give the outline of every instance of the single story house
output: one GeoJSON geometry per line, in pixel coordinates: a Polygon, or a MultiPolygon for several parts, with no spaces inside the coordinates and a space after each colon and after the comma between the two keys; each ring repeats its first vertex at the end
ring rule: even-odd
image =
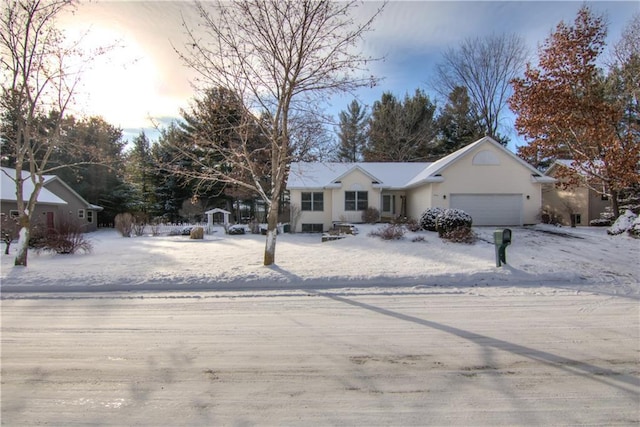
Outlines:
{"type": "MultiPolygon", "coordinates": [[[[40,192],[32,219],[33,223],[41,223],[51,230],[64,219],[76,221],[88,232],[97,230],[97,214],[104,209],[88,202],[74,191],[71,187],[55,175],[45,175],[44,185],[40,192]]],[[[1,193],[0,198],[0,213],[9,217],[18,217],[15,179],[16,173],[15,169],[2,167],[0,174],[1,193]]],[[[24,183],[24,197],[28,198],[34,187],[29,178],[24,183]]],[[[27,172],[22,172],[25,178],[29,176],[27,172]]]]}
{"type": "Polygon", "coordinates": [[[433,163],[364,163],[310,163],[300,162],[291,164],[287,186],[290,193],[290,203],[298,207],[299,214],[295,232],[319,232],[329,230],[336,222],[362,222],[362,212],[369,207],[377,208],[384,220],[404,215],[417,220],[427,208],[434,207],[462,209],[472,216],[475,226],[515,226],[539,222],[542,202],[541,191],[543,184],[556,182],[554,178],[546,176],[491,138],[485,137],[433,163]]]}
{"type": "Polygon", "coordinates": [[[581,184],[567,188],[557,185],[546,184],[543,189],[543,211],[562,225],[590,225],[590,222],[601,218],[601,214],[605,212],[611,203],[604,187],[599,191],[595,190],[597,183],[587,186],[587,178],[574,168],[573,160],[562,159],[554,162],[546,171],[545,175],[553,178],[562,183],[562,179],[558,174],[562,168],[568,168],[580,176],[581,184]]]}

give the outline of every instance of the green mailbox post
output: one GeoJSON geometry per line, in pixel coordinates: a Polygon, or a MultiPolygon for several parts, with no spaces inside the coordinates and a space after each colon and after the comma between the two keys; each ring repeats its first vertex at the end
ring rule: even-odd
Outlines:
{"type": "Polygon", "coordinates": [[[503,229],[498,229],[494,231],[494,240],[496,256],[496,267],[501,267],[502,263],[507,263],[506,258],[506,247],[511,244],[511,230],[507,228],[503,229]]]}

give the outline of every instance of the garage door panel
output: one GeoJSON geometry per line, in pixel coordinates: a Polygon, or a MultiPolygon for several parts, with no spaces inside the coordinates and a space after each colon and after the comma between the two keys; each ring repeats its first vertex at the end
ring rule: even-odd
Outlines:
{"type": "Polygon", "coordinates": [[[522,194],[452,194],[450,204],[451,208],[461,209],[468,213],[472,216],[474,225],[483,226],[481,225],[491,226],[501,225],[504,226],[509,225],[513,226],[522,225],[522,211],[523,205],[522,194]]]}

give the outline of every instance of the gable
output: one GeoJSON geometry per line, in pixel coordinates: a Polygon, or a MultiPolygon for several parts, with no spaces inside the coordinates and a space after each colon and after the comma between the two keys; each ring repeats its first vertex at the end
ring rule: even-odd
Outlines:
{"type": "Polygon", "coordinates": [[[378,162],[344,163],[306,163],[302,162],[292,163],[287,183],[287,189],[321,189],[340,188],[345,177],[358,171],[363,175],[362,181],[368,180],[375,188],[401,190],[413,188],[427,184],[444,182],[446,175],[451,175],[452,169],[467,174],[477,168],[488,168],[495,167],[506,168],[514,173],[521,174],[529,180],[536,183],[550,183],[555,182],[554,178],[546,176],[488,136],[477,141],[433,163],[393,162],[382,163],[378,162]],[[461,161],[469,164],[470,170],[455,168],[461,161]]]}
{"type": "MultiPolygon", "coordinates": [[[[16,191],[16,185],[14,179],[16,171],[13,169],[3,167],[0,173],[0,194],[3,201],[17,202],[16,191]]],[[[68,203],[65,200],[47,189],[48,188],[42,187],[38,196],[37,203],[55,205],[65,205],[68,203]]],[[[34,185],[29,178],[23,185],[23,198],[28,198],[34,189],[34,185]]],[[[23,177],[26,177],[27,172],[23,172],[23,177]]]]}
{"type": "Polygon", "coordinates": [[[474,171],[480,171],[484,167],[495,167],[506,168],[517,173],[522,173],[535,182],[556,182],[553,178],[544,176],[541,172],[534,168],[509,150],[489,137],[485,137],[437,161],[424,170],[409,183],[409,187],[414,187],[428,183],[444,182],[446,175],[450,177],[453,169],[466,175],[473,175],[474,171]],[[466,164],[464,169],[456,168],[461,163],[466,164]]]}
{"type": "Polygon", "coordinates": [[[402,162],[396,163],[368,162],[350,163],[316,162],[296,162],[291,164],[287,185],[287,189],[325,189],[342,187],[342,181],[355,174],[359,174],[361,180],[379,188],[392,189],[403,189],[414,176],[427,167],[431,163],[406,163],[402,162]]]}

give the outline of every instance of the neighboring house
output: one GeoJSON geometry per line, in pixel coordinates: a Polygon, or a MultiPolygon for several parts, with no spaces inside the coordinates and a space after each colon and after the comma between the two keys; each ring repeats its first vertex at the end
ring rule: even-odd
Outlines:
{"type": "MultiPolygon", "coordinates": [[[[97,214],[104,208],[89,203],[85,200],[56,175],[45,175],[44,185],[40,192],[32,220],[33,224],[40,223],[49,229],[53,228],[64,219],[76,221],[88,232],[97,230],[97,214]]],[[[11,217],[17,217],[16,186],[14,180],[16,171],[14,169],[2,167],[0,174],[1,189],[0,200],[0,210],[2,214],[11,217]]],[[[31,180],[27,179],[24,184],[24,197],[28,198],[34,188],[31,180]]],[[[27,177],[29,173],[23,172],[23,176],[27,177]]]]}
{"type": "Polygon", "coordinates": [[[383,220],[401,216],[418,219],[427,208],[434,207],[463,209],[472,216],[474,225],[491,225],[514,226],[539,222],[542,201],[541,196],[542,184],[556,182],[553,178],[544,175],[491,138],[485,137],[433,163],[295,163],[291,165],[287,187],[290,192],[290,201],[301,209],[300,216],[297,222],[296,231],[317,232],[328,230],[337,222],[362,222],[362,211],[372,206],[380,211],[383,220]]]}
{"type": "Polygon", "coordinates": [[[543,187],[543,211],[554,220],[564,225],[589,225],[592,220],[600,219],[602,214],[611,204],[604,188],[599,192],[595,191],[592,186],[587,186],[587,178],[582,175],[574,168],[572,160],[556,160],[545,173],[546,176],[552,177],[561,182],[563,180],[557,175],[562,168],[569,168],[581,177],[582,184],[564,189],[556,185],[549,184],[543,187]]]}

